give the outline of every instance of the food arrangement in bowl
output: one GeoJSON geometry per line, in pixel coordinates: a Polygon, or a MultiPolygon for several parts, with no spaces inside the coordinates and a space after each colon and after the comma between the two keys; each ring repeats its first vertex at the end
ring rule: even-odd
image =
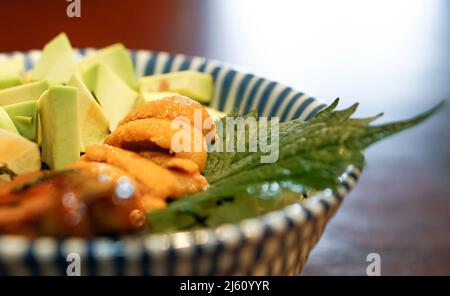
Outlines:
{"type": "Polygon", "coordinates": [[[337,208],[345,194],[353,186],[364,163],[364,149],[375,142],[421,122],[438,110],[441,105],[411,119],[380,125],[372,124],[380,115],[368,118],[353,118],[357,105],[337,111],[338,100],[327,106],[316,100],[281,84],[204,59],[144,51],[129,51],[120,43],[98,50],[73,50],[66,34],[59,34],[39,51],[3,55],[0,64],[0,274],[65,274],[67,264],[65,260],[68,253],[79,253],[83,260],[82,274],[298,274],[328,220],[337,208]]]}

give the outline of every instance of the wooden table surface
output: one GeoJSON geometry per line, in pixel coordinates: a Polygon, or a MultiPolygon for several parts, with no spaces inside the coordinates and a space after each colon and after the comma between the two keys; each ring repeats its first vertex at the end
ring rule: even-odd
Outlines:
{"type": "MultiPolygon", "coordinates": [[[[284,82],[328,102],[340,96],[344,107],[356,101],[362,102],[357,115],[370,115],[385,111],[384,121],[404,118],[420,112],[441,100],[450,100],[450,1],[259,1],[255,0],[181,1],[157,1],[81,0],[81,18],[67,18],[66,9],[69,2],[59,1],[16,0],[2,2],[0,9],[0,51],[20,50],[40,47],[60,31],[67,31],[75,47],[102,46],[118,41],[125,43],[128,47],[177,52],[210,57],[241,65],[264,76],[284,82]]],[[[371,147],[367,152],[367,166],[356,189],[347,197],[342,207],[328,225],[322,238],[311,254],[302,275],[365,275],[367,265],[366,256],[374,252],[380,254],[382,275],[421,275],[450,274],[450,106],[422,125],[371,147]]]]}

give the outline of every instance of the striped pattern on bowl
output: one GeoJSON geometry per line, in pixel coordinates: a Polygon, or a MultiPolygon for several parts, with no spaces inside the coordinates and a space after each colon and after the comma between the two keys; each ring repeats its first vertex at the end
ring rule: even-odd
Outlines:
{"type": "MultiPolygon", "coordinates": [[[[81,275],[295,275],[299,274],[308,257],[309,252],[321,236],[327,222],[335,212],[346,195],[357,182],[360,171],[351,167],[348,172],[341,177],[341,184],[336,194],[326,191],[316,194],[300,204],[295,204],[259,217],[247,219],[235,224],[227,224],[214,228],[203,229],[165,234],[150,234],[142,236],[129,236],[118,239],[98,238],[89,240],[77,238],[61,240],[45,237],[32,240],[20,236],[0,235],[0,275],[65,275],[73,254],[81,256],[81,275]]],[[[227,113],[236,108],[243,113],[257,109],[259,116],[277,116],[283,121],[295,118],[309,119],[326,105],[316,99],[277,82],[268,80],[240,69],[219,62],[198,57],[189,57],[182,55],[142,50],[130,51],[138,76],[165,73],[183,70],[194,70],[209,73],[214,77],[215,85],[214,95],[211,106],[227,113]]],[[[33,50],[28,52],[16,52],[0,55],[0,60],[15,56],[23,59],[27,69],[31,68],[39,60],[40,50],[33,50]]],[[[96,49],[78,49],[75,54],[79,57],[93,53],[96,49]]]]}

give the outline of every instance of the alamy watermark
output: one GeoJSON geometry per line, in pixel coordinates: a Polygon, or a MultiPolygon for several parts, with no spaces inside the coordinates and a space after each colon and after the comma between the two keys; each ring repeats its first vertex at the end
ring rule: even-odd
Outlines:
{"type": "Polygon", "coordinates": [[[69,253],[66,258],[66,262],[68,263],[66,270],[66,275],[69,276],[80,276],[81,274],[81,258],[79,254],[77,253],[69,253]]]}
{"type": "Polygon", "coordinates": [[[81,0],[65,0],[69,3],[66,10],[66,13],[69,18],[72,18],[77,17],[77,18],[81,17],[81,0]]]}
{"type": "MultiPolygon", "coordinates": [[[[66,276],[81,276],[81,256],[77,253],[69,253],[66,258],[67,265],[66,272],[66,276]]],[[[366,262],[369,262],[368,267],[367,265],[366,272],[367,276],[381,276],[381,256],[377,253],[369,253],[366,258],[366,262]]]]}
{"type": "Polygon", "coordinates": [[[194,124],[187,118],[182,116],[175,118],[172,122],[172,128],[178,130],[172,137],[171,142],[171,150],[176,153],[181,152],[202,152],[206,149],[210,152],[260,152],[260,163],[273,163],[277,161],[279,157],[279,117],[227,117],[215,123],[214,129],[214,121],[210,118],[202,120],[202,109],[194,109],[194,124]],[[210,132],[202,134],[205,130],[210,132]]]}
{"type": "Polygon", "coordinates": [[[366,262],[369,262],[368,267],[367,265],[366,272],[367,276],[381,276],[381,256],[377,253],[369,253],[366,258],[366,262]]]}

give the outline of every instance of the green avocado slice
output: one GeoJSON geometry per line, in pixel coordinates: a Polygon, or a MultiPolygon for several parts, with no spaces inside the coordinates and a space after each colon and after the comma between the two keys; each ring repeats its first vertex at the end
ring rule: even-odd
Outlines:
{"type": "Polygon", "coordinates": [[[107,67],[101,64],[97,64],[87,71],[83,77],[86,84],[94,94],[99,103],[106,115],[109,121],[109,128],[111,132],[116,128],[118,124],[135,106],[137,100],[138,94],[125,83],[113,72],[107,67]]]}
{"type": "Polygon", "coordinates": [[[213,78],[210,74],[194,71],[180,71],[165,74],[148,76],[140,78],[138,82],[138,88],[140,93],[151,92],[175,92],[203,103],[208,103],[212,99],[213,93],[213,78]]]}
{"type": "Polygon", "coordinates": [[[94,66],[94,65],[101,64],[109,68],[113,72],[132,89],[136,89],[136,76],[133,64],[130,55],[128,51],[123,44],[117,43],[104,48],[99,50],[92,55],[86,57],[81,60],[79,64],[79,68],[83,74],[94,66]]]}
{"type": "Polygon", "coordinates": [[[48,82],[44,80],[40,80],[42,81],[38,81],[24,84],[13,87],[0,90],[0,106],[3,106],[31,100],[37,100],[45,90],[47,90],[49,86],[48,82]]]}
{"type": "Polygon", "coordinates": [[[45,79],[49,81],[54,81],[62,83],[66,82],[71,78],[77,67],[77,64],[74,53],[69,40],[65,32],[58,35],[45,45],[38,63],[35,68],[31,72],[31,81],[45,79]]]}
{"type": "Polygon", "coordinates": [[[16,57],[5,61],[0,62],[0,89],[12,87],[23,83],[23,79],[22,74],[24,68],[22,59],[16,57]]]}
{"type": "Polygon", "coordinates": [[[39,99],[39,112],[42,128],[42,160],[52,169],[63,169],[66,165],[79,159],[81,147],[80,138],[80,126],[78,108],[78,92],[77,88],[68,86],[51,86],[39,99]]]}
{"type": "Polygon", "coordinates": [[[81,152],[84,152],[85,147],[94,144],[101,144],[109,132],[109,122],[105,113],[93,96],[82,80],[81,76],[77,73],[72,77],[68,83],[69,86],[77,87],[78,91],[79,114],[81,133],[81,152]]]}
{"type": "Polygon", "coordinates": [[[4,107],[7,112],[14,123],[17,129],[21,135],[33,141],[37,141],[37,100],[28,101],[9,105],[4,107]]]}
{"type": "Polygon", "coordinates": [[[0,129],[4,129],[14,133],[19,134],[19,133],[13,122],[8,114],[3,107],[0,106],[0,129]]]}

